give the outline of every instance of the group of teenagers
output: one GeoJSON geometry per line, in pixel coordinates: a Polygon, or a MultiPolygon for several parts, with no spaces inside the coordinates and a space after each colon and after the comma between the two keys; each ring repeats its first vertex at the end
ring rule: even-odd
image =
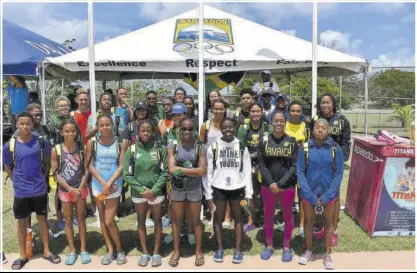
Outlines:
{"type": "Polygon", "coordinates": [[[326,269],[332,269],[331,249],[337,242],[336,229],[340,211],[340,187],[343,176],[344,164],[350,153],[350,125],[348,120],[337,112],[335,98],[330,94],[323,94],[317,101],[317,117],[305,118],[301,103],[287,101],[286,95],[267,88],[256,93],[250,88],[240,91],[241,105],[236,111],[230,111],[228,102],[222,98],[218,90],[208,93],[203,125],[199,124],[193,99],[181,88],[176,89],[173,97],[165,97],[158,106],[157,92],[149,91],[146,95],[146,102],[137,102],[134,108],[128,104],[126,89],[119,88],[116,95],[118,104],[112,103],[112,95],[106,91],[100,95],[98,113],[91,113],[88,92],[80,88],[76,93],[77,110],[70,112],[70,101],[65,97],[56,98],[56,112],[48,127],[42,124],[42,107],[36,104],[29,105],[27,110],[16,115],[17,130],[11,140],[3,145],[3,161],[5,170],[12,179],[14,192],[13,212],[17,222],[20,257],[12,265],[12,269],[21,269],[29,261],[25,252],[25,239],[31,213],[36,213],[44,248],[44,258],[53,263],[61,263],[60,257],[49,250],[48,233],[48,181],[52,176],[57,185],[55,204],[57,211],[62,209],[70,252],[65,259],[65,264],[73,265],[79,256],[82,264],[91,262],[86,243],[86,200],[89,193],[92,205],[96,207],[107,252],[100,262],[106,266],[115,260],[119,266],[128,262],[121,241],[118,225],[115,220],[122,195],[129,189],[137,216],[137,226],[142,255],[138,259],[138,266],[160,266],[162,261],[159,251],[162,239],[163,219],[169,218],[173,231],[163,241],[173,241],[173,253],[169,260],[169,266],[177,267],[180,259],[180,239],[183,232],[187,233],[188,242],[195,246],[195,266],[201,266],[205,263],[202,248],[203,226],[200,216],[203,204],[212,212],[208,224],[213,225],[216,242],[213,260],[223,263],[224,255],[222,229],[234,221],[235,243],[233,263],[243,262],[242,243],[244,233],[252,230],[263,221],[265,236],[265,247],[260,256],[266,261],[274,254],[274,221],[278,199],[284,222],[278,227],[284,233],[282,262],[292,261],[291,239],[294,226],[293,203],[298,192],[300,219],[299,235],[306,239],[306,251],[297,262],[304,265],[313,259],[313,234],[318,239],[325,239],[326,251],[323,260],[326,269]],[[151,216],[154,228],[154,251],[148,251],[146,228],[151,216]],[[316,214],[323,214],[324,228],[313,233],[313,225],[316,214]],[[77,219],[81,247],[79,255],[74,242],[74,223],[77,219]],[[163,207],[167,208],[167,217],[163,215],[163,207]]]}

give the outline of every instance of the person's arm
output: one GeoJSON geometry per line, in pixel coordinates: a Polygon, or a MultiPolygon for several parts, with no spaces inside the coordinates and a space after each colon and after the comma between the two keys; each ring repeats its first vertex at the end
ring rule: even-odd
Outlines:
{"type": "Polygon", "coordinates": [[[245,149],[242,160],[243,160],[243,162],[242,179],[245,185],[245,197],[248,199],[252,199],[253,194],[252,175],[252,169],[250,155],[248,150],[246,146],[245,149]]]}
{"type": "Polygon", "coordinates": [[[344,128],[342,128],[341,142],[340,145],[341,149],[343,153],[344,162],[345,162],[349,160],[351,143],[351,133],[350,122],[344,117],[343,116],[344,122],[344,128]]]}
{"type": "Polygon", "coordinates": [[[336,157],[335,160],[336,160],[335,164],[336,169],[334,171],[333,166],[333,161],[331,166],[332,170],[332,174],[330,187],[328,188],[320,200],[325,204],[335,199],[340,188],[343,177],[344,165],[344,161],[342,149],[337,145],[336,157]]]}
{"type": "Polygon", "coordinates": [[[297,176],[299,185],[305,199],[310,203],[314,205],[316,205],[318,201],[318,198],[314,195],[309,186],[308,183],[305,172],[305,168],[306,168],[305,164],[304,149],[300,147],[298,154],[297,161],[297,176]]]}
{"type": "Polygon", "coordinates": [[[9,167],[12,163],[12,156],[10,152],[9,142],[8,142],[3,145],[3,163],[4,169],[12,181],[13,174],[13,170],[9,167]]]}
{"type": "MultiPolygon", "coordinates": [[[[131,155],[132,157],[131,151],[131,147],[128,147],[128,148],[125,153],[123,163],[123,178],[126,184],[131,186],[132,188],[140,193],[146,192],[144,191],[146,190],[135,181],[135,177],[131,175],[130,171],[131,161],[131,155]]],[[[135,163],[133,167],[132,165],[132,168],[135,168],[135,163]]],[[[135,174],[137,173],[135,172],[134,172],[135,174]]]]}
{"type": "Polygon", "coordinates": [[[204,175],[202,182],[204,190],[204,193],[206,200],[210,200],[213,198],[212,195],[213,191],[211,187],[213,180],[213,152],[211,148],[212,147],[208,147],[207,152],[207,173],[205,177],[204,175]]]}
{"type": "Polygon", "coordinates": [[[103,187],[106,185],[106,181],[102,178],[97,170],[94,165],[95,165],[95,160],[92,154],[91,144],[91,140],[90,139],[87,143],[86,148],[87,162],[90,162],[88,169],[91,174],[103,187]]]}
{"type": "Polygon", "coordinates": [[[47,179],[50,171],[51,165],[51,146],[48,140],[44,139],[43,138],[44,144],[44,158],[45,164],[44,162],[45,174],[44,174],[47,179]]]}
{"type": "Polygon", "coordinates": [[[173,149],[171,145],[168,145],[168,150],[167,148],[168,156],[168,164],[169,174],[173,174],[177,169],[181,169],[180,168],[176,166],[176,162],[174,153],[173,149]]]}
{"type": "Polygon", "coordinates": [[[274,181],[270,172],[267,167],[265,163],[264,154],[263,154],[265,150],[264,144],[262,142],[258,145],[257,150],[257,155],[258,171],[260,172],[262,179],[262,183],[270,185],[275,182],[274,181]]]}
{"type": "Polygon", "coordinates": [[[296,172],[296,168],[298,152],[298,146],[296,141],[294,139],[294,142],[292,143],[294,146],[291,157],[291,161],[290,166],[288,170],[281,179],[277,181],[277,186],[281,189],[285,189],[290,187],[291,186],[290,183],[293,177],[295,176],[296,172]]]}
{"type": "Polygon", "coordinates": [[[90,139],[91,138],[95,135],[96,135],[98,131],[97,127],[93,124],[93,119],[92,117],[93,113],[89,116],[88,120],[88,124],[86,130],[86,139],[90,139]]]}
{"type": "Polygon", "coordinates": [[[24,88],[26,87],[24,81],[23,83],[18,80],[15,76],[11,75],[9,76],[12,81],[13,81],[14,85],[15,85],[20,88],[24,88]]]}
{"type": "Polygon", "coordinates": [[[152,186],[151,190],[154,194],[156,198],[157,194],[161,194],[162,189],[167,180],[168,176],[168,167],[167,163],[168,159],[167,148],[163,147],[165,148],[162,148],[162,164],[158,179],[157,179],[156,183],[152,186]]]}

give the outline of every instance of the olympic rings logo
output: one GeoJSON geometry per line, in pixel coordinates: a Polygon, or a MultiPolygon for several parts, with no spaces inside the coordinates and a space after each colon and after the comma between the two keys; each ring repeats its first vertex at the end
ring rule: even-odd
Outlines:
{"type": "MultiPolygon", "coordinates": [[[[235,49],[232,45],[228,44],[221,43],[217,44],[214,43],[209,41],[204,41],[204,48],[205,52],[206,52],[213,55],[220,55],[234,52],[235,49]]],[[[197,41],[195,42],[187,42],[175,44],[173,47],[173,50],[184,54],[197,54],[199,51],[199,42],[197,41]]]]}

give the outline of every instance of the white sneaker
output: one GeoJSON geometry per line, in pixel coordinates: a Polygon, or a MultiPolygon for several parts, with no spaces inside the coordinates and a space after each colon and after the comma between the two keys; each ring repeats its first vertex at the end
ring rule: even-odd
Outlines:
{"type": "Polygon", "coordinates": [[[306,265],[313,259],[313,255],[312,251],[306,251],[303,256],[302,255],[298,261],[298,263],[302,265],[306,265]]]}
{"type": "Polygon", "coordinates": [[[117,215],[115,215],[114,220],[117,224],[120,220],[117,215]]]}

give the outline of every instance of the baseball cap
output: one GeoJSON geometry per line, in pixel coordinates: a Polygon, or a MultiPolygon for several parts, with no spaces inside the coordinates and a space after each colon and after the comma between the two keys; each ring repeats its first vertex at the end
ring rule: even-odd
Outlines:
{"type": "Polygon", "coordinates": [[[141,101],[139,101],[136,103],[135,110],[142,109],[148,110],[146,109],[148,109],[147,105],[143,102],[141,101]]]}
{"type": "Polygon", "coordinates": [[[272,74],[270,70],[264,70],[260,73],[263,74],[263,73],[266,74],[272,74]]]}
{"type": "Polygon", "coordinates": [[[187,113],[187,108],[185,104],[183,103],[177,103],[173,105],[172,110],[172,114],[183,114],[187,113]]]}
{"type": "Polygon", "coordinates": [[[276,96],[276,100],[282,99],[287,100],[287,98],[285,94],[281,93],[280,93],[276,96]]]}

